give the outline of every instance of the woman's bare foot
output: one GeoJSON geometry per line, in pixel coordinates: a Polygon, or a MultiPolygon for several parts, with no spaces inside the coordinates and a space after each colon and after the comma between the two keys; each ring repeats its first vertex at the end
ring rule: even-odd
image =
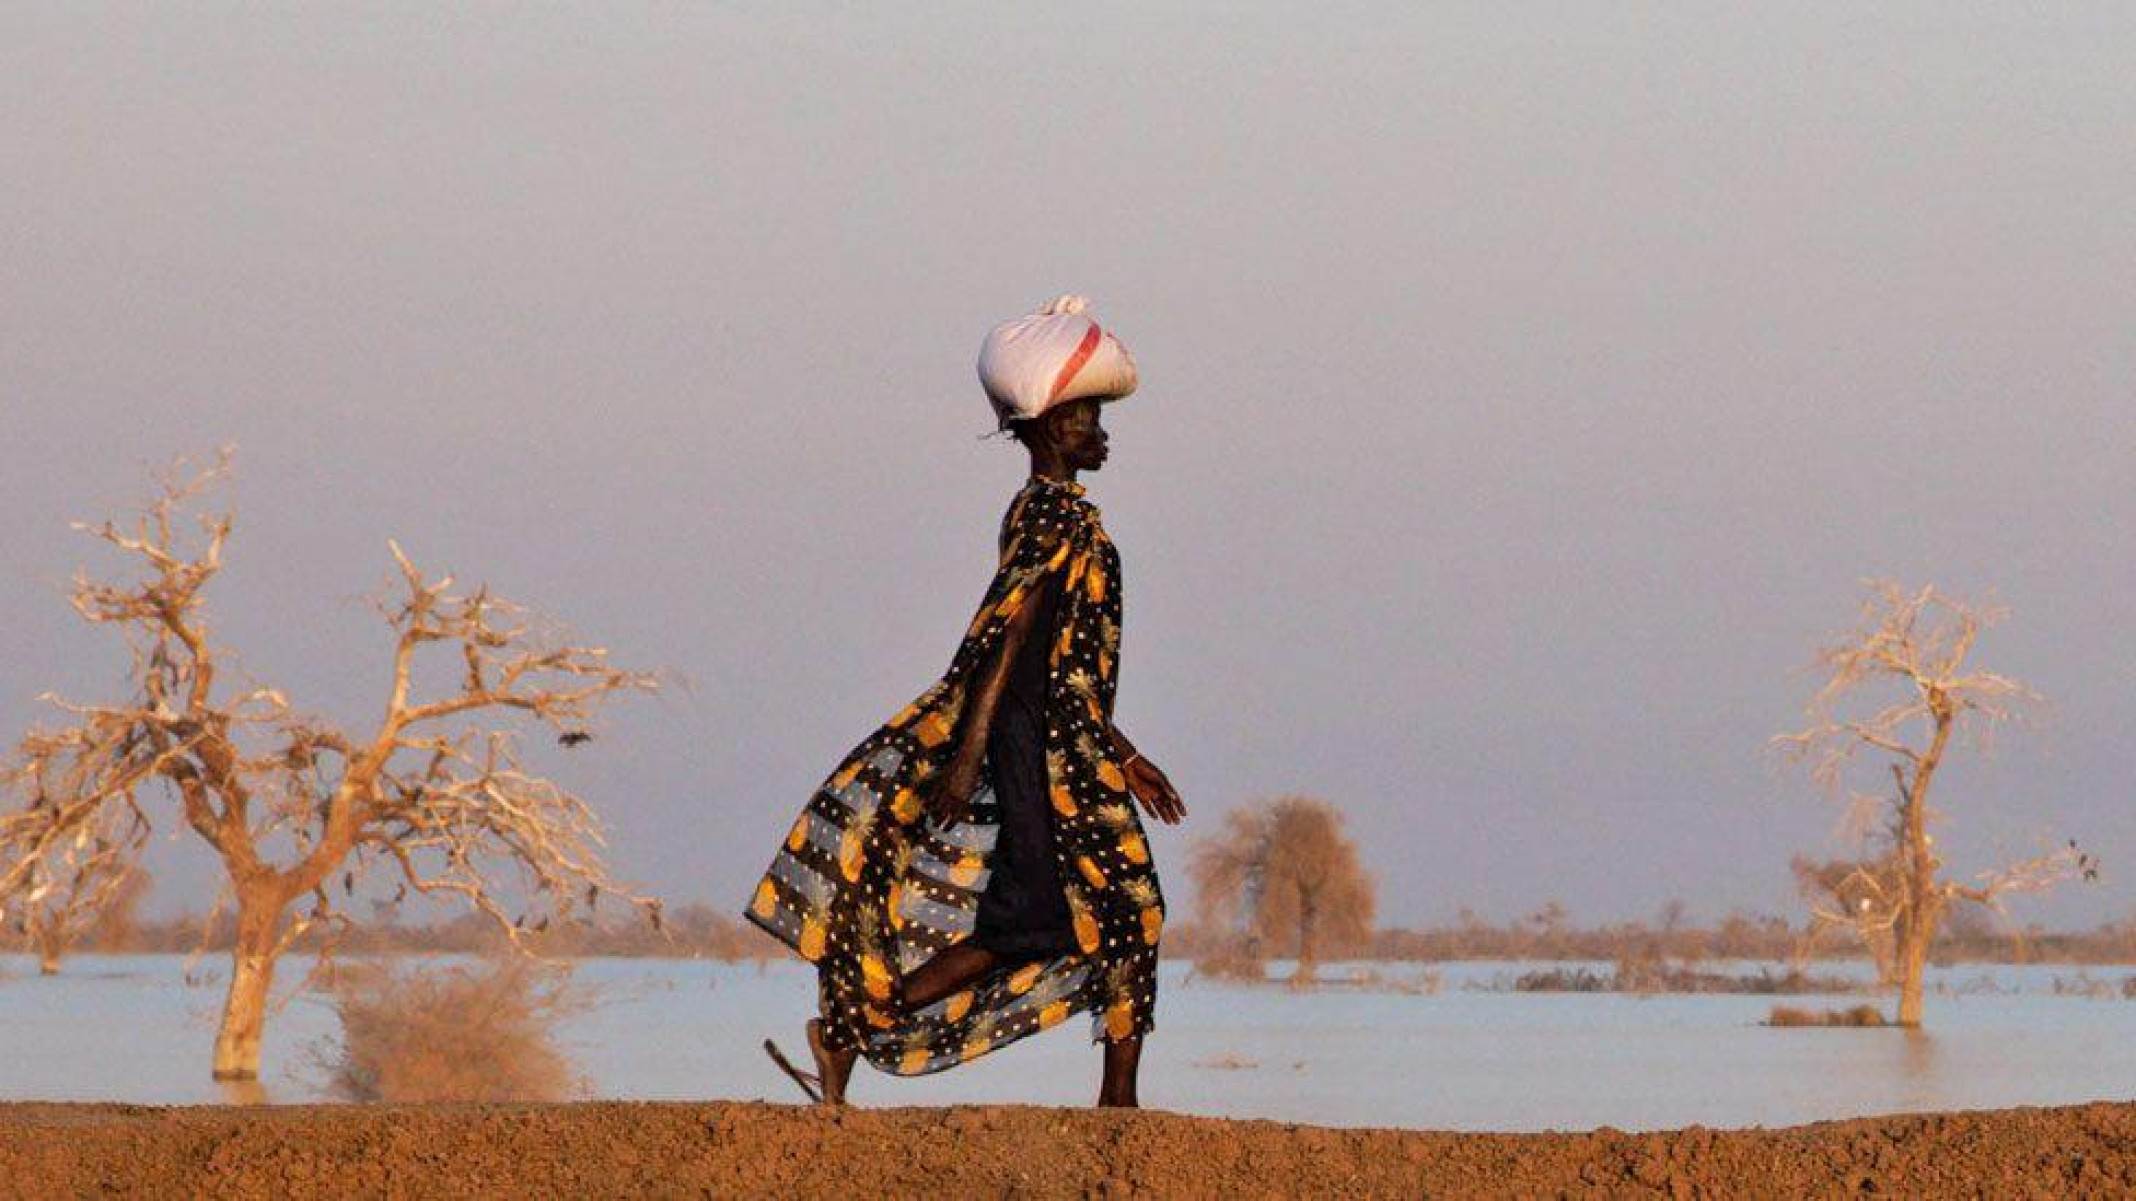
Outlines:
{"type": "Polygon", "coordinates": [[[820,1084],[822,1104],[837,1106],[845,1104],[845,1092],[857,1055],[857,1049],[834,1051],[825,1046],[821,1037],[821,1023],[819,1019],[810,1019],[805,1026],[806,1040],[815,1063],[820,1084]]]}

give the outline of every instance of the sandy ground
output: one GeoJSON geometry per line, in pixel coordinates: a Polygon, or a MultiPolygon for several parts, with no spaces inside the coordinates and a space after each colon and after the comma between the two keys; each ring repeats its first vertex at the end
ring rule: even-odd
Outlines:
{"type": "Polygon", "coordinates": [[[264,1198],[536,1196],[898,1197],[1627,1196],[2136,1196],[2136,1104],[1898,1116],[1772,1130],[1516,1135],[1346,1130],[1141,1113],[1011,1107],[824,1111],[759,1103],[197,1108],[26,1103],[0,1106],[0,1197],[132,1195],[264,1198]]]}

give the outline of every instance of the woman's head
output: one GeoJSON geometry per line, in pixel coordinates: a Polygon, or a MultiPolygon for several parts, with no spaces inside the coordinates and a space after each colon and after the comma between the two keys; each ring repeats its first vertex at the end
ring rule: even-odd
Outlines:
{"type": "Polygon", "coordinates": [[[1011,421],[1008,426],[1012,434],[1030,453],[1034,472],[1060,476],[1071,475],[1078,471],[1095,471],[1101,468],[1109,454],[1109,436],[1103,428],[1101,402],[1096,398],[1084,398],[1057,404],[1035,418],[1011,421]]]}

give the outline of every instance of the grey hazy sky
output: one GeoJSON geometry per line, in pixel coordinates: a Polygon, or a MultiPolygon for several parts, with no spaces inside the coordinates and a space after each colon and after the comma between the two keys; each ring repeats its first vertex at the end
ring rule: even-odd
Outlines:
{"type": "MultiPolygon", "coordinates": [[[[6,415],[0,728],[20,730],[44,688],[102,696],[123,656],[63,603],[70,571],[114,562],[65,524],[135,503],[152,464],[235,440],[239,526],[215,600],[220,636],[304,705],[357,719],[382,703],[385,637],[360,597],[387,582],[386,543],[559,615],[630,662],[686,672],[698,690],[627,706],[585,752],[546,759],[612,816],[619,868],[675,897],[738,904],[797,806],[847,747],[941,672],[990,573],[994,527],[1023,465],[990,425],[971,363],[984,330],[1060,291],[1084,291],[1139,358],[1142,392],[1110,411],[1116,456],[1090,487],[1127,559],[1122,721],[1179,782],[1204,829],[1242,800],[1305,789],[1346,807],[1395,921],[1520,912],[1553,896],[1596,916],[1789,905],[1787,855],[1826,847],[1833,811],[1760,754],[1811,686],[1797,671],[1876,573],[1996,595],[2015,611],[1979,654],[2054,698],[2049,725],[1944,778],[1954,866],[2074,833],[2106,857],[2108,881],[2023,913],[2083,923],[2127,911],[2136,874],[2136,554],[2136,419],[2136,9],[2111,6],[1723,6],[1071,5],[1006,19],[995,5],[206,6],[0,5],[0,411],[6,415]]],[[[1156,853],[1182,897],[1189,832],[1162,831],[1156,853]]],[[[178,879],[199,856],[181,843],[161,855],[178,879]]]]}

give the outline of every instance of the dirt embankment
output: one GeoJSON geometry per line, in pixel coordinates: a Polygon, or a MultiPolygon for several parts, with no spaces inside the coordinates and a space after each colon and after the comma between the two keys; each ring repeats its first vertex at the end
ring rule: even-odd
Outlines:
{"type": "Polygon", "coordinates": [[[1343,1130],[1177,1116],[1014,1107],[824,1111],[766,1104],[592,1103],[549,1105],[203,1108],[36,1104],[0,1105],[0,1196],[128,1195],[259,1198],[540,1196],[907,1197],[1622,1196],[2136,1196],[2136,1104],[1874,1118],[1777,1130],[1517,1135],[1343,1130]]]}

